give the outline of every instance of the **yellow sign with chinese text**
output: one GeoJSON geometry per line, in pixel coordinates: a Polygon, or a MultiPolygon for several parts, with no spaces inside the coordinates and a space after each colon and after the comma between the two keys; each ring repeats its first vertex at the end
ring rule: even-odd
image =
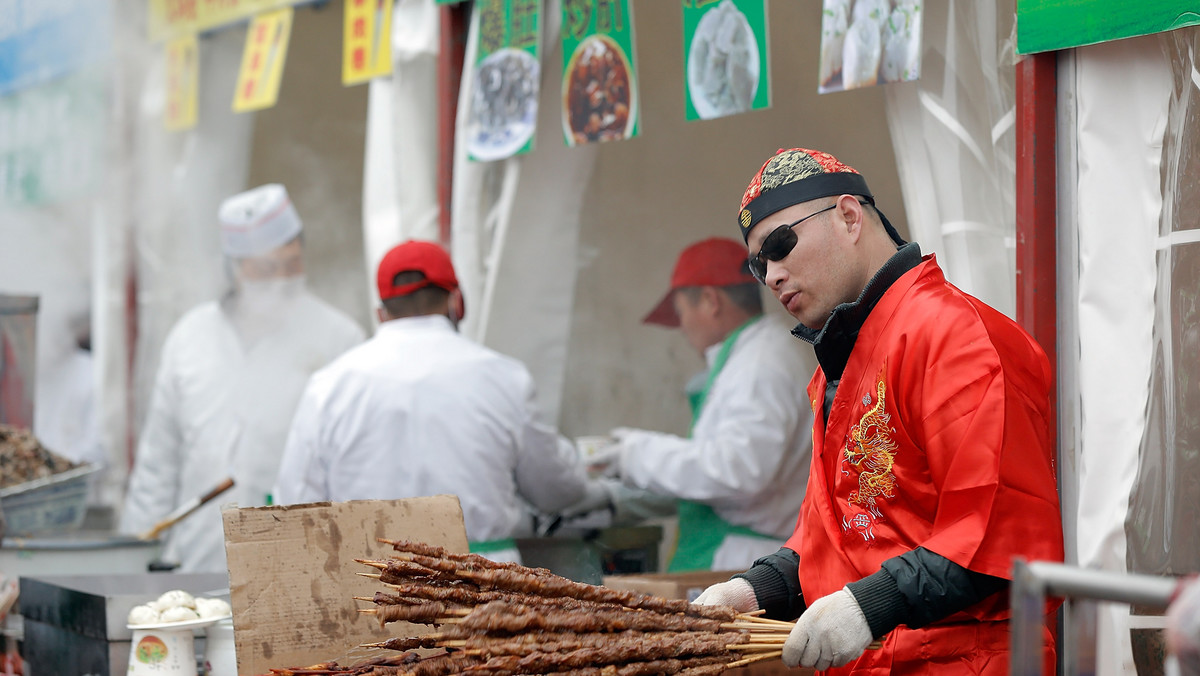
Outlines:
{"type": "Polygon", "coordinates": [[[293,16],[293,9],[289,7],[257,15],[249,26],[233,103],[233,111],[244,112],[269,108],[276,103],[286,57],[293,16]]]}
{"type": "Polygon", "coordinates": [[[166,50],[167,100],[164,122],[167,129],[173,131],[187,130],[195,126],[197,117],[198,77],[198,45],[196,36],[192,35],[176,39],[168,43],[166,50]]]}
{"type": "Polygon", "coordinates": [[[342,79],[344,85],[360,84],[378,76],[390,74],[392,69],[390,41],[393,0],[345,0],[345,17],[343,37],[343,60],[342,79]]]}
{"type": "Polygon", "coordinates": [[[244,20],[262,12],[297,4],[306,0],[148,0],[148,29],[150,40],[156,41],[190,34],[194,35],[210,29],[244,20]]]}

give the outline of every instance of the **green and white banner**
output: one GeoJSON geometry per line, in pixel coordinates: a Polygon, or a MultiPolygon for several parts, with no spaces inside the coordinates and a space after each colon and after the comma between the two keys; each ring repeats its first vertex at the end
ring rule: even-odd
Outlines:
{"type": "Polygon", "coordinates": [[[1192,0],[1036,0],[1017,0],[1017,52],[1023,54],[1063,49],[1171,30],[1187,26],[1200,25],[1200,3],[1192,0]]]}
{"type": "Polygon", "coordinates": [[[498,160],[532,150],[536,126],[540,85],[540,69],[539,52],[541,19],[540,0],[476,0],[474,9],[478,27],[470,106],[467,125],[467,148],[469,158],[476,161],[498,160]]]}
{"type": "Polygon", "coordinates": [[[686,120],[715,118],[770,107],[770,93],[767,0],[682,0],[683,12],[686,120]]]}
{"type": "Polygon", "coordinates": [[[564,57],[562,119],[565,140],[568,146],[631,138],[639,133],[639,101],[635,60],[633,19],[630,0],[562,0],[562,40],[564,57]]]}

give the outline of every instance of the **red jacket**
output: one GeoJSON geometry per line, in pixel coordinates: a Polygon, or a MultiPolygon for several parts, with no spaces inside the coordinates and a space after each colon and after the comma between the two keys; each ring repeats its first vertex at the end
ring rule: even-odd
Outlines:
{"type": "MultiPolygon", "coordinates": [[[[878,571],[882,561],[921,546],[971,570],[1009,579],[1013,557],[1062,561],[1063,539],[1054,468],[1049,399],[1052,376],[1047,358],[1033,339],[1010,319],[948,283],[931,254],[891,285],[865,320],[843,373],[826,424],[816,415],[812,468],[797,530],[786,545],[800,555],[799,580],[808,603],[878,571]]],[[[855,663],[828,673],[848,673],[851,668],[875,668],[879,674],[936,673],[935,663],[951,665],[939,673],[1007,673],[1008,595],[1000,593],[923,629],[899,628],[886,636],[882,650],[869,650],[855,663]]],[[[825,374],[818,369],[808,388],[814,410],[820,411],[826,385],[825,374]]]]}

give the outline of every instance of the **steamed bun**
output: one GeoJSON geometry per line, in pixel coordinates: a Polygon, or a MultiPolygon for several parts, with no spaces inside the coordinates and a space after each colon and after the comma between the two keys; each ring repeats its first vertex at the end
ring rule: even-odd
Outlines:
{"type": "Polygon", "coordinates": [[[176,606],[167,609],[161,615],[162,622],[179,622],[190,621],[200,619],[200,615],[194,609],[182,606],[176,606]]]}
{"type": "Polygon", "coordinates": [[[192,609],[196,608],[195,598],[188,592],[181,590],[171,590],[161,595],[157,601],[160,612],[164,612],[168,609],[175,607],[182,607],[192,609]]]}
{"type": "Polygon", "coordinates": [[[162,621],[160,617],[160,613],[155,609],[148,605],[139,605],[132,608],[129,613],[127,620],[128,624],[133,625],[143,625],[156,624],[162,621]]]}
{"type": "Polygon", "coordinates": [[[202,619],[206,619],[231,616],[232,612],[230,605],[222,599],[214,598],[195,598],[197,612],[202,619]]]}

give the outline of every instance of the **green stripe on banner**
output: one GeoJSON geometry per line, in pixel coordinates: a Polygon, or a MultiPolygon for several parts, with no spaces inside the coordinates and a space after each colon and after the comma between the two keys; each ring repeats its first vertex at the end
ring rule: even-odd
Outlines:
{"type": "Polygon", "coordinates": [[[1194,0],[1141,0],[1137,3],[1126,0],[1017,0],[1017,53],[1024,54],[1063,49],[1137,36],[1147,35],[1193,25],[1200,25],[1200,8],[1194,0]]]}

